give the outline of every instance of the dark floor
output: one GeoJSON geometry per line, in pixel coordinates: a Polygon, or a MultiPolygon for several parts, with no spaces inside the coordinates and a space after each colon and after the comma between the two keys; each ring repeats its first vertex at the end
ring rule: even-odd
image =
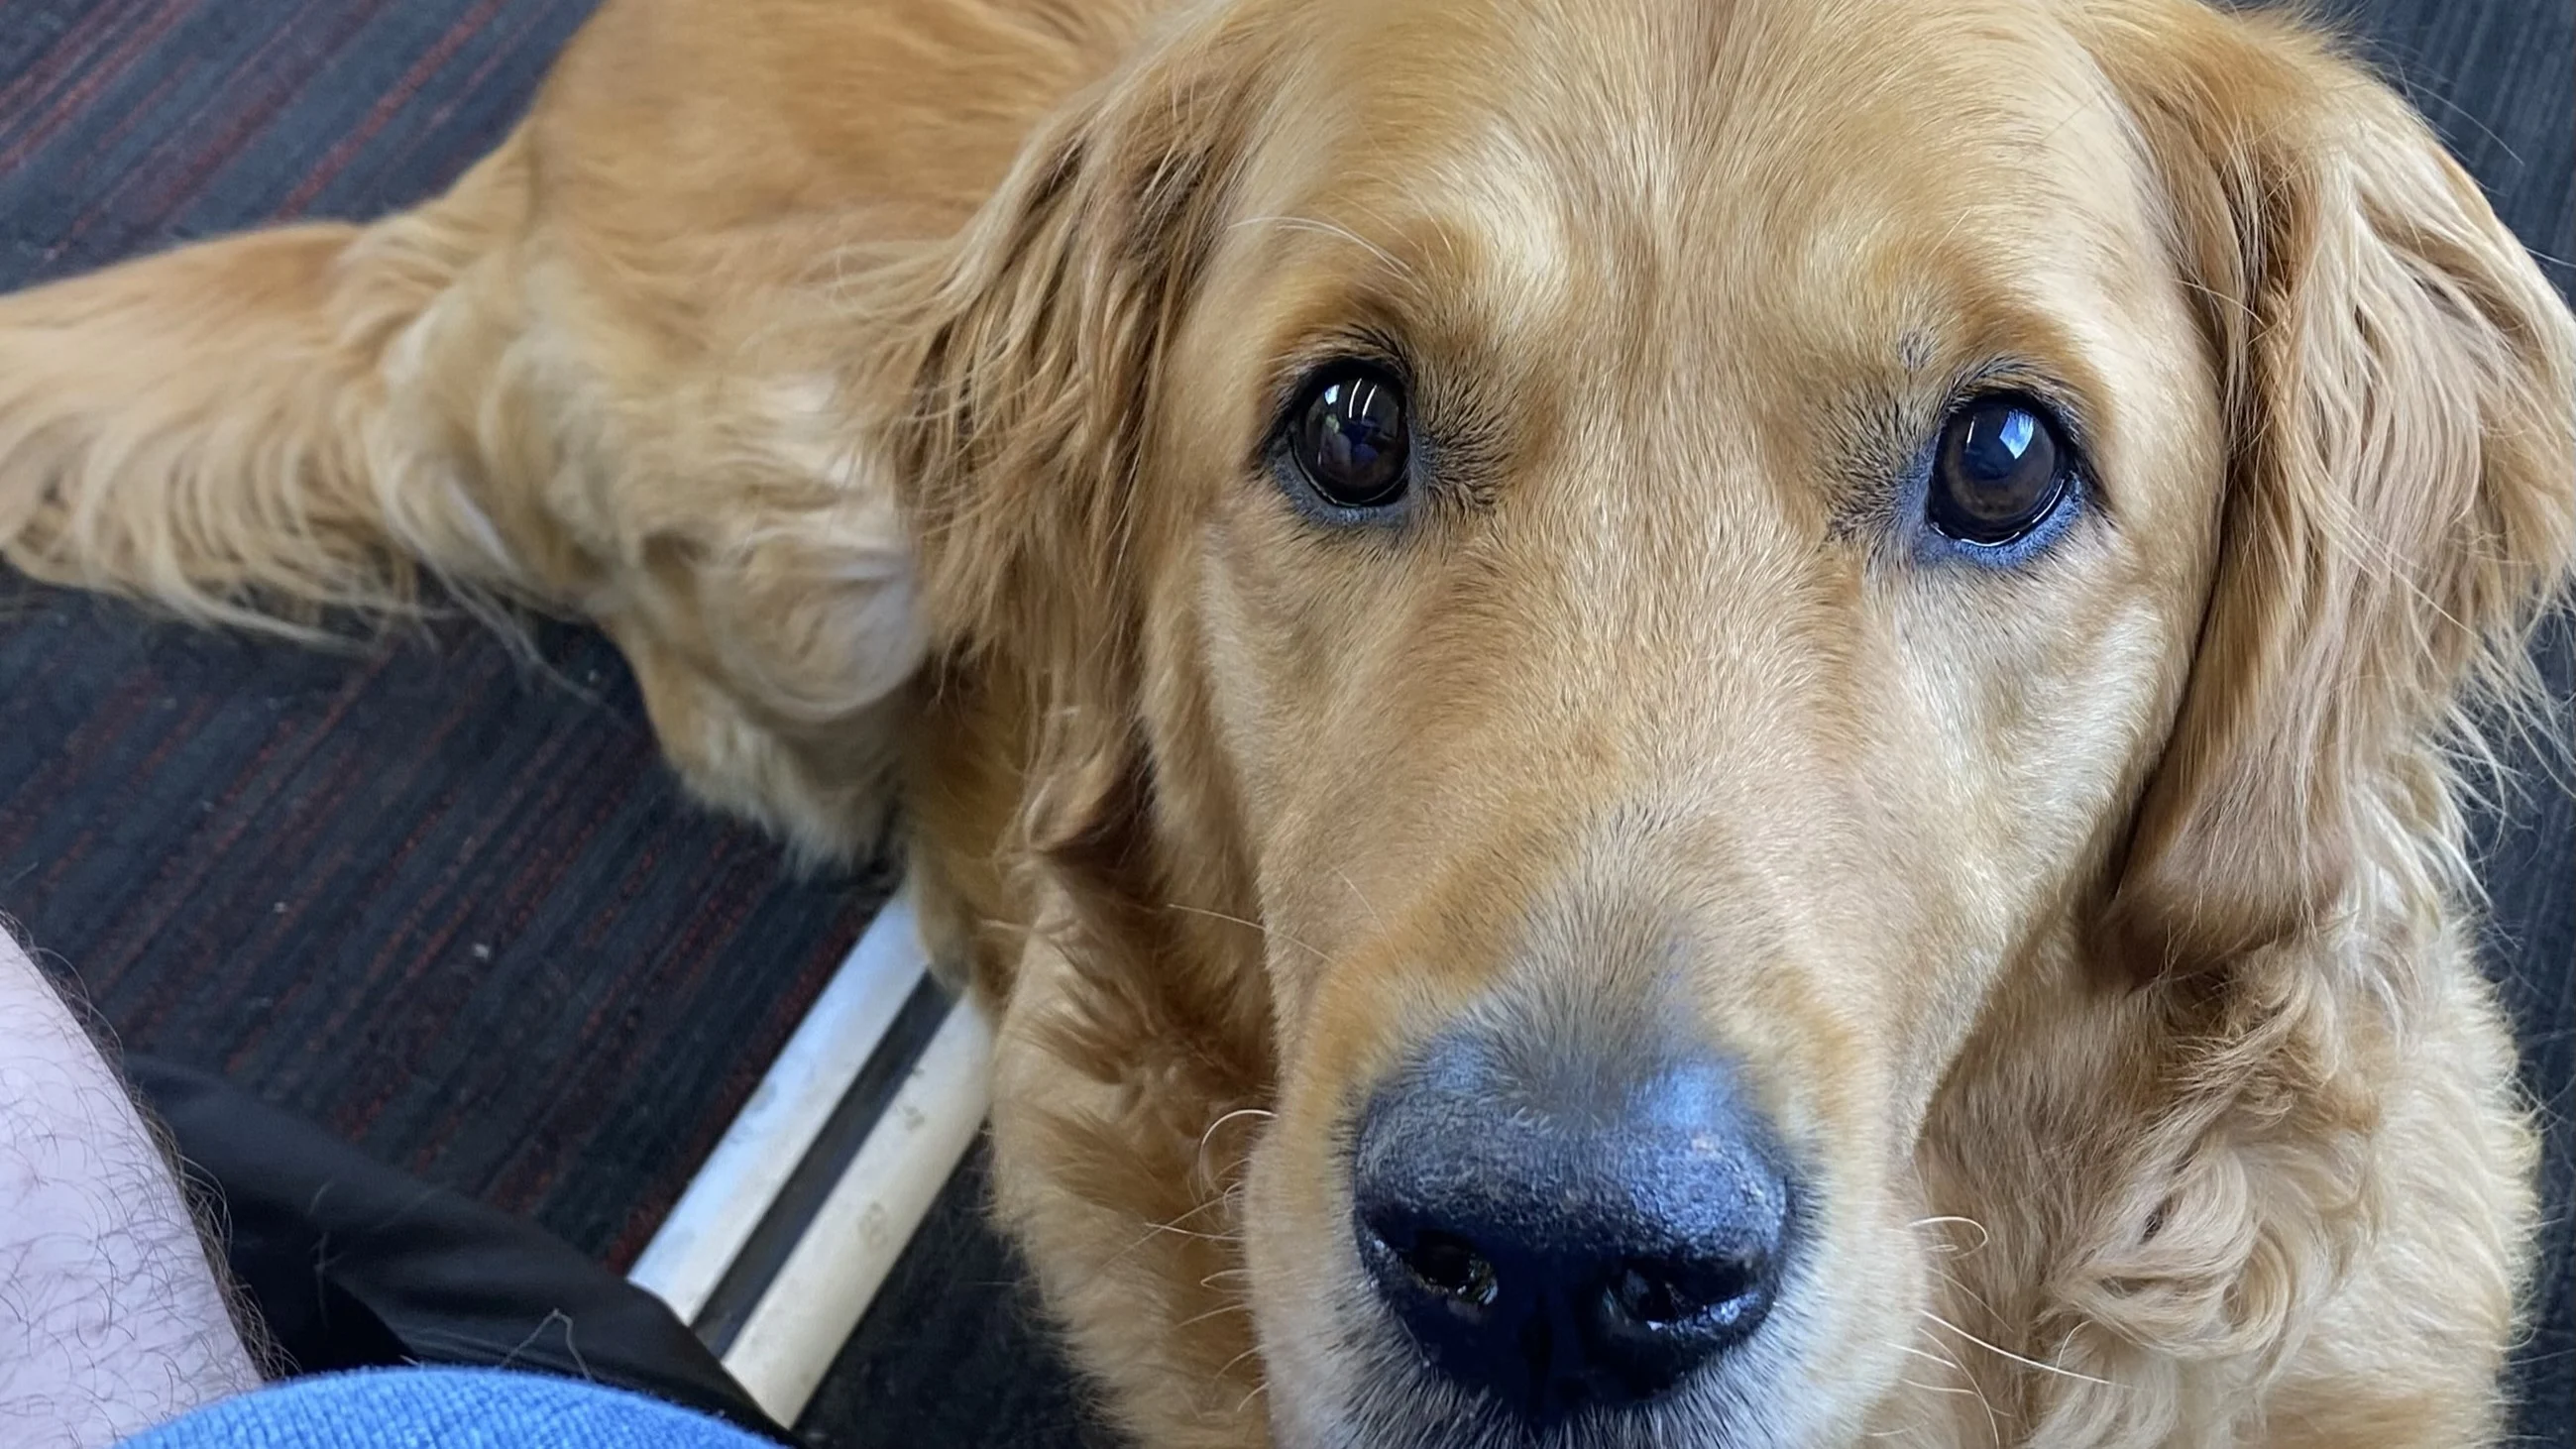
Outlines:
{"type": "MultiPolygon", "coordinates": [[[[471,629],[337,659],[152,625],[123,609],[0,582],[0,910],[22,919],[131,1045],[217,1068],[425,1176],[533,1215],[583,1247],[622,1264],[638,1249],[866,917],[876,882],[789,879],[769,845],[687,807],[655,759],[623,666],[594,634],[541,630],[535,668],[471,629]]],[[[591,0],[7,0],[0,8],[0,288],[80,270],[141,250],[278,216],[371,216],[428,195],[501,134],[591,0]]],[[[815,1401],[805,1426],[836,1446],[1082,1443],[1076,1399],[1031,1323],[1009,1261],[975,1216],[981,1159],[962,1172],[815,1401]]],[[[2576,11],[2564,0],[2366,0],[2338,6],[2476,172],[2525,242],[2556,259],[2576,256],[2576,11]]],[[[2535,1090],[2550,1107],[2549,1228],[2539,1324],[2521,1359],[2527,1442],[2576,1445],[2576,1283],[2569,1274],[2576,1109],[2576,800],[2540,787],[2488,832],[2498,940],[2535,1090]]],[[[2572,678],[2564,634],[2551,646],[2560,685],[2572,678]]]]}
{"type": "MultiPolygon", "coordinates": [[[[535,1218],[620,1264],[638,1252],[865,921],[875,890],[862,881],[788,879],[766,839],[690,808],[658,761],[623,662],[596,634],[542,629],[532,665],[472,628],[339,658],[151,623],[116,605],[42,592],[0,578],[0,904],[81,983],[128,1045],[223,1071],[397,1163],[535,1218]]],[[[175,241],[298,212],[374,215],[431,193],[503,133],[590,0],[9,0],[0,6],[0,285],[13,287],[175,241]]]]}

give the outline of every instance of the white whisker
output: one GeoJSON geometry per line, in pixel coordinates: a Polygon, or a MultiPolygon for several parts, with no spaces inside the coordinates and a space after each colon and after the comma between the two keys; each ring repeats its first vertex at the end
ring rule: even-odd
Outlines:
{"type": "Polygon", "coordinates": [[[1230,1359],[1216,1371],[1215,1377],[1221,1379],[1228,1376],[1235,1368],[1258,1355],[1259,1349],[1257,1344],[1230,1359]]]}
{"type": "Polygon", "coordinates": [[[1171,1328],[1176,1331],[1205,1321],[1232,1313],[1251,1314],[1251,1309],[1248,1304],[1238,1301],[1228,1301],[1216,1307],[1191,1316],[1172,1324],[1171,1328]]]}
{"type": "Polygon", "coordinates": [[[1998,1413],[1982,1384],[1963,1364],[1936,1344],[1923,1348],[1891,1341],[1890,1345],[1907,1354],[1940,1365],[1965,1382],[1963,1386],[1945,1387],[1925,1384],[1909,1378],[1904,1381],[1925,1391],[1972,1397],[1985,1416],[1990,1443],[2000,1449],[2005,1442],[1998,1413]]]}
{"type": "Polygon", "coordinates": [[[1267,939],[1273,937],[1306,951],[1329,966],[1333,959],[1324,952],[1294,937],[1260,923],[1223,912],[1176,903],[1167,903],[1163,909],[1209,918],[1241,926],[1254,931],[1267,939]]]}
{"type": "Polygon", "coordinates": [[[1335,874],[1368,911],[1381,934],[1389,934],[1389,929],[1385,920],[1374,905],[1345,870],[1335,866],[1335,874]]]}
{"type": "Polygon", "coordinates": [[[1341,225],[1316,218],[1292,215],[1268,215],[1243,218],[1233,224],[1236,228],[1266,225],[1274,225],[1293,230],[1302,230],[1347,240],[1369,252],[1400,276],[1411,276],[1411,269],[1385,249],[1341,225]]]}
{"type": "MultiPolygon", "coordinates": [[[[1216,1133],[1232,1121],[1242,1118],[1272,1119],[1276,1114],[1267,1108],[1243,1107],[1225,1113],[1214,1119],[1202,1133],[1194,1153],[1193,1170],[1203,1181],[1208,1176],[1206,1159],[1210,1144],[1216,1133]]],[[[1229,1185],[1225,1192],[1230,1195],[1234,1190],[1234,1185],[1229,1185]]]]}
{"type": "Polygon", "coordinates": [[[1971,1247],[1957,1250],[1963,1252],[1973,1252],[1990,1245],[1992,1240],[1990,1232],[1984,1224],[1974,1219],[1962,1216],[1931,1216],[1912,1221],[1907,1225],[1909,1229],[1920,1229],[1933,1226],[1960,1225],[1975,1229],[1978,1235],[1978,1242],[1971,1247]]]}
{"type": "Polygon", "coordinates": [[[1931,1322],[1973,1344],[2005,1359],[2032,1369],[2104,1388],[2122,1388],[2126,1386],[2012,1352],[1982,1339],[1926,1310],[1917,1309],[1918,1313],[1931,1322]]]}

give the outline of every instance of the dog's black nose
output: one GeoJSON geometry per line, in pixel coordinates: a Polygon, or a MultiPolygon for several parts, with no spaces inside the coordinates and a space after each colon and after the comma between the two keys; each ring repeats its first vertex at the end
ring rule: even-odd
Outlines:
{"type": "Polygon", "coordinates": [[[1354,1179],[1358,1247],[1387,1303],[1438,1372],[1543,1426],[1587,1405],[1635,1405],[1661,1394],[1760,1327],[1779,1288],[1790,1221],[1790,1190],[1769,1132],[1725,1065],[1705,1058],[1639,1070],[1612,1063],[1527,1070],[1510,1050],[1476,1034],[1450,1033],[1377,1095],[1359,1124],[1354,1179]]]}

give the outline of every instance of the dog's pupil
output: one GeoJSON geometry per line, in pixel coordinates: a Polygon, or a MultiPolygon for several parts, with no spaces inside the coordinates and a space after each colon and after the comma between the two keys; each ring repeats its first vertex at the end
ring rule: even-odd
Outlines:
{"type": "Polygon", "coordinates": [[[1402,394],[1394,382],[1372,372],[1353,371],[1323,377],[1312,389],[1297,426],[1297,463],[1328,502],[1347,508],[1380,508],[1395,501],[1404,490],[1408,446],[1402,394]]]}
{"type": "Polygon", "coordinates": [[[2063,492],[2062,450],[2053,425],[2034,405],[2015,396],[1977,400],[1955,413],[1946,424],[1938,452],[1930,501],[1931,520],[1943,533],[1966,542],[1993,545],[2020,537],[2044,518],[2063,492]]]}

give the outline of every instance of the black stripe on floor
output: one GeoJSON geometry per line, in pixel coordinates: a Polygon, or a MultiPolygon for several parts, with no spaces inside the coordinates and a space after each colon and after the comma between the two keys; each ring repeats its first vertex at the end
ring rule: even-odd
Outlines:
{"type": "Polygon", "coordinates": [[[947,1016],[954,997],[926,974],[894,1017],[884,1035],[709,1296],[691,1326],[717,1354],[726,1353],[779,1274],[947,1016]]]}

